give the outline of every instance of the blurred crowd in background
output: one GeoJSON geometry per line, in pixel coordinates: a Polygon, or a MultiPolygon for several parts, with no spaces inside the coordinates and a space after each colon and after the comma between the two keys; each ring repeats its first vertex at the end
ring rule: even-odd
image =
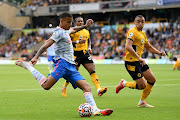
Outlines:
{"type": "MultiPolygon", "coordinates": [[[[121,29],[117,31],[113,30],[110,30],[110,32],[106,33],[103,34],[98,32],[91,34],[92,38],[92,42],[93,54],[94,55],[104,56],[107,59],[111,59],[118,58],[122,59],[125,55],[125,40],[128,29],[129,28],[123,27],[125,28],[118,28],[121,29]]],[[[159,27],[153,30],[147,29],[146,32],[147,38],[150,43],[157,49],[161,51],[164,50],[167,52],[169,60],[170,59],[172,59],[174,54],[175,55],[180,54],[180,30],[178,26],[180,25],[180,19],[178,18],[179,19],[175,22],[177,23],[169,22],[169,24],[167,26],[159,24],[159,27]]],[[[144,48],[144,52],[142,56],[144,58],[159,58],[160,56],[152,54],[145,49],[144,48]]]]}
{"type": "Polygon", "coordinates": [[[25,7],[40,6],[46,6],[53,5],[68,4],[77,4],[80,3],[78,4],[82,3],[86,3],[97,2],[112,1],[118,1],[116,0],[28,0],[26,5],[25,3],[24,5],[25,7]]]}
{"type": "MultiPolygon", "coordinates": [[[[102,57],[106,59],[122,59],[125,55],[125,42],[127,34],[127,33],[129,29],[125,24],[124,27],[120,27],[116,30],[112,28],[108,32],[95,30],[90,32],[92,44],[92,47],[93,55],[96,56],[102,57]]],[[[152,30],[148,29],[145,31],[147,36],[148,41],[156,48],[161,51],[164,50],[167,52],[169,60],[170,59],[172,59],[174,55],[180,54],[180,16],[175,22],[169,21],[168,25],[161,24],[160,23],[158,28],[152,30]]],[[[0,47],[0,57],[12,58],[11,57],[12,55],[21,51],[22,52],[21,57],[25,57],[27,59],[25,60],[30,60],[32,57],[37,51],[32,51],[27,49],[37,44],[38,43],[48,39],[49,38],[51,34],[40,34],[37,32],[31,32],[33,33],[24,34],[22,33],[20,37],[17,40],[9,42],[0,47]]],[[[160,56],[152,54],[145,49],[143,54],[142,57],[145,58],[159,58],[160,56]]],[[[44,53],[43,56],[47,56],[44,53]]]]}

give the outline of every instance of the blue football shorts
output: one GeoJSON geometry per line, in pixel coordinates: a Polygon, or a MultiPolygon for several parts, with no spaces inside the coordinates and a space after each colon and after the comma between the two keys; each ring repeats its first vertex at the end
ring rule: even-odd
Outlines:
{"type": "Polygon", "coordinates": [[[76,81],[81,80],[85,80],[83,76],[82,78],[82,74],[81,76],[80,74],[76,69],[75,65],[70,63],[63,59],[58,59],[60,60],[55,61],[55,66],[53,70],[53,72],[51,72],[51,74],[55,79],[57,81],[61,78],[63,78],[67,81],[71,83],[74,89],[75,89],[78,87],[75,85],[76,81]]]}

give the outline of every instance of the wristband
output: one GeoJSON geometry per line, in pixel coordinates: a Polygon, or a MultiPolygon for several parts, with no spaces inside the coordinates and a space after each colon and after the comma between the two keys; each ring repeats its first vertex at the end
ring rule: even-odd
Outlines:
{"type": "Polygon", "coordinates": [[[77,40],[76,43],[79,43],[79,40],[77,40]]]}

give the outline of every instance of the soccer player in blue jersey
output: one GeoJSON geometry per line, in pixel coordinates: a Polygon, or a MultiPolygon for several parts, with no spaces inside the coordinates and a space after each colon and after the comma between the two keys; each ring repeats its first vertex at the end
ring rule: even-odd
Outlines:
{"type": "Polygon", "coordinates": [[[16,61],[16,65],[17,65],[26,69],[29,70],[42,87],[46,90],[49,90],[59,79],[63,77],[65,80],[71,83],[74,89],[78,87],[79,88],[84,92],[84,96],[86,101],[87,102],[91,105],[93,109],[93,113],[95,116],[104,115],[109,115],[114,111],[111,109],[107,109],[101,110],[97,108],[95,101],[91,92],[91,88],[90,86],[80,74],[76,69],[73,51],[73,47],[71,39],[69,35],[71,33],[73,33],[83,29],[89,27],[93,21],[94,20],[90,19],[87,20],[85,25],[81,26],[75,27],[70,28],[72,24],[73,18],[71,14],[67,13],[62,13],[60,16],[60,24],[56,29],[52,35],[47,41],[47,42],[42,45],[34,57],[34,58],[31,59],[31,63],[23,61],[16,61]],[[36,64],[39,57],[45,50],[53,44],[54,42],[55,44],[55,56],[54,58],[55,62],[55,66],[53,70],[49,76],[47,78],[33,67],[34,66],[31,66],[36,64]]]}
{"type": "Polygon", "coordinates": [[[49,64],[49,72],[51,73],[53,71],[54,63],[53,57],[54,58],[55,57],[55,53],[54,44],[51,45],[51,46],[47,48],[47,57],[49,64]]]}

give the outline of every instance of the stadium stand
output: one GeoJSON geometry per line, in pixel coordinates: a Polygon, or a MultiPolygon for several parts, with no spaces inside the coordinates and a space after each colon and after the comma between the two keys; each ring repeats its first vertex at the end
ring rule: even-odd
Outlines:
{"type": "MultiPolygon", "coordinates": [[[[106,59],[122,59],[125,55],[125,48],[124,50],[125,44],[125,40],[128,29],[125,25],[124,27],[118,28],[121,30],[115,30],[111,28],[110,32],[98,31],[91,31],[91,35],[92,45],[93,55],[101,57],[103,57],[106,59]]],[[[146,32],[149,42],[159,50],[166,50],[168,54],[170,59],[172,58],[174,54],[180,54],[180,47],[179,49],[180,39],[179,28],[177,28],[177,27],[179,23],[179,17],[175,24],[174,22],[172,25],[169,22],[167,26],[163,24],[162,23],[162,27],[160,23],[158,28],[152,30],[148,29],[147,28],[146,32]]],[[[1,53],[1,56],[8,57],[6,56],[10,55],[5,53],[9,52],[13,54],[20,52],[18,51],[23,51],[22,55],[20,55],[24,57],[27,56],[32,56],[32,54],[34,54],[32,50],[28,51],[29,48],[33,46],[42,41],[47,39],[49,35],[45,34],[41,35],[36,32],[33,32],[26,35],[22,34],[17,40],[9,43],[0,49],[1,53]]],[[[159,56],[156,56],[147,52],[148,51],[144,51],[143,58],[159,58],[159,56]]],[[[26,58],[30,59],[29,57],[26,58]]]]}
{"type": "MultiPolygon", "coordinates": [[[[136,9],[139,11],[126,11],[118,12],[120,11],[114,12],[108,12],[85,14],[73,14],[74,18],[80,15],[85,19],[89,18],[93,18],[95,22],[94,26],[89,29],[91,35],[93,55],[107,59],[122,59],[125,55],[125,41],[126,35],[134,19],[134,15],[141,14],[145,15],[146,21],[152,25],[156,23],[156,27],[152,28],[149,27],[145,29],[148,39],[152,45],[156,47],[159,50],[166,50],[169,59],[173,59],[173,56],[178,56],[180,53],[180,46],[179,48],[180,40],[180,16],[173,11],[179,11],[179,8],[163,9],[157,10],[153,8],[153,10],[149,10],[144,7],[142,8],[146,10],[138,10],[137,8],[141,5],[137,6],[133,2],[131,7],[136,7],[132,9],[136,9]],[[108,27],[108,30],[104,30],[108,27]]],[[[38,46],[38,43],[43,43],[47,39],[50,34],[46,33],[41,34],[37,32],[33,31],[27,34],[23,33],[15,39],[4,44],[0,48],[0,57],[8,57],[12,59],[18,59],[13,57],[15,55],[20,56],[25,59],[29,60],[34,54],[37,49],[33,51],[32,47],[38,46]]],[[[59,23],[57,15],[53,15],[47,14],[47,16],[39,16],[32,14],[31,18],[32,22],[25,22],[23,28],[27,29],[32,28],[38,28],[36,29],[45,28],[49,28],[49,24],[53,22],[52,27],[56,27],[59,23]]],[[[36,7],[42,6],[46,6],[60,4],[84,3],[99,2],[105,5],[112,5],[110,2],[111,0],[81,0],[77,2],[77,0],[67,0],[69,1],[61,0],[52,1],[40,0],[30,0],[20,5],[23,7],[27,7],[32,5],[36,5],[36,7]],[[49,4],[44,5],[47,1],[49,4]]],[[[150,53],[144,50],[143,58],[161,58],[158,56],[150,53]]],[[[114,4],[119,3],[119,1],[112,0],[114,4]]],[[[130,3],[125,1],[126,5],[130,3]]],[[[111,10],[117,10],[116,8],[111,10]]]]}
{"type": "Polygon", "coordinates": [[[40,6],[46,6],[53,5],[68,4],[74,4],[89,3],[97,2],[110,1],[116,1],[114,0],[29,0],[27,1],[21,5],[21,7],[25,7],[40,6]]]}
{"type": "Polygon", "coordinates": [[[7,39],[10,39],[8,38],[12,37],[12,31],[10,29],[6,28],[0,24],[0,43],[5,43],[7,39]]]}

